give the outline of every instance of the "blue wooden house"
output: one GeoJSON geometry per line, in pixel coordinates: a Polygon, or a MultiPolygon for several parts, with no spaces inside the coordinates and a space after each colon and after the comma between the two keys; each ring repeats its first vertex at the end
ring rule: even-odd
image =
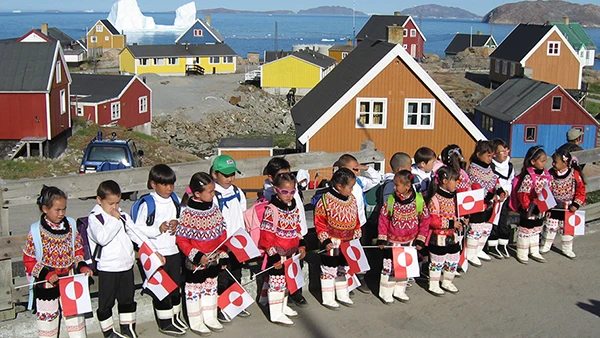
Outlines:
{"type": "Polygon", "coordinates": [[[596,147],[597,133],[599,123],[565,90],[559,85],[551,84],[526,78],[512,78],[504,83],[475,107],[475,115],[474,122],[488,139],[500,138],[506,141],[509,145],[512,157],[524,157],[529,147],[536,145],[543,145],[547,152],[551,153],[558,147],[566,142],[566,132],[572,128],[578,128],[584,132],[583,141],[580,145],[585,149],[590,149],[596,147]]]}
{"type": "Polygon", "coordinates": [[[207,20],[198,19],[185,31],[175,40],[175,44],[190,44],[194,45],[205,44],[215,44],[224,42],[224,38],[215,28],[210,25],[210,16],[207,15],[207,20]]]}

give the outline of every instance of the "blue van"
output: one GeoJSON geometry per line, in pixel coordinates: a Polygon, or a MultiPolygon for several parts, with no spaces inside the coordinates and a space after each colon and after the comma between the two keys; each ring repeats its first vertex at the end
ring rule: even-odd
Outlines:
{"type": "Polygon", "coordinates": [[[133,140],[122,140],[116,139],[116,133],[112,132],[112,139],[102,139],[102,132],[98,132],[98,136],[89,143],[84,152],[81,165],[79,169],[80,174],[99,172],[103,171],[125,169],[142,166],[142,162],[143,150],[138,150],[133,140]]]}

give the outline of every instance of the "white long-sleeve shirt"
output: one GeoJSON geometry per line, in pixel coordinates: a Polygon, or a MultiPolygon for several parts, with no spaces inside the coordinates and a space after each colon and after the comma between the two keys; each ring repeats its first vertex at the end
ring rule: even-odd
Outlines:
{"type": "Polygon", "coordinates": [[[381,182],[381,176],[379,172],[372,167],[368,167],[366,172],[366,176],[361,176],[357,177],[357,181],[353,187],[352,193],[356,200],[359,216],[361,226],[365,224],[367,220],[365,210],[364,196],[363,193],[369,190],[374,187],[381,182]]]}
{"type": "Polygon", "coordinates": [[[97,270],[108,272],[121,272],[126,271],[132,268],[135,261],[132,241],[141,246],[143,242],[148,240],[145,236],[138,231],[132,229],[134,224],[129,215],[120,210],[121,218],[120,220],[105,212],[100,205],[96,205],[91,211],[88,217],[88,224],[87,233],[90,240],[90,249],[93,254],[97,246],[101,246],[100,256],[96,258],[97,270]]]}
{"type": "MultiPolygon", "coordinates": [[[[301,235],[304,236],[306,235],[308,231],[304,205],[299,193],[299,188],[296,183],[296,192],[294,195],[294,199],[299,210],[300,216],[301,235]]],[[[264,196],[266,200],[270,201],[272,197],[275,193],[272,182],[267,179],[264,184],[264,196]]]]}
{"type": "Polygon", "coordinates": [[[151,243],[161,255],[166,256],[174,255],[179,253],[179,250],[176,244],[176,236],[167,231],[163,233],[160,232],[160,227],[163,222],[169,223],[172,220],[177,220],[177,209],[171,197],[165,198],[160,196],[155,192],[149,193],[153,197],[155,204],[155,210],[154,223],[150,226],[146,225],[146,220],[148,216],[148,209],[146,203],[142,203],[139,208],[137,219],[135,222],[135,229],[138,230],[148,238],[151,243]]]}
{"type": "Polygon", "coordinates": [[[213,200],[216,205],[220,205],[217,196],[217,192],[220,193],[220,198],[226,201],[221,211],[227,226],[227,233],[228,237],[234,234],[237,230],[245,228],[243,217],[243,213],[247,208],[247,203],[245,195],[241,189],[237,188],[239,195],[239,200],[235,195],[235,186],[231,185],[228,189],[225,189],[215,182],[215,196],[213,200]]]}
{"type": "Polygon", "coordinates": [[[508,158],[503,162],[498,162],[494,159],[492,159],[493,166],[493,170],[497,173],[501,175],[499,178],[499,182],[503,190],[510,196],[512,189],[512,182],[515,176],[514,166],[509,173],[510,167],[509,165],[510,161],[510,157],[506,157],[508,158]]]}

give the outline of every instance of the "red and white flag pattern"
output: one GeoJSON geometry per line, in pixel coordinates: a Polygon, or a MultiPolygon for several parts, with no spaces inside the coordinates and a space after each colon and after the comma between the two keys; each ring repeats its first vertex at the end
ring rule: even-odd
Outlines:
{"type": "Polygon", "coordinates": [[[467,254],[466,245],[463,245],[463,248],[462,248],[459,260],[459,265],[465,273],[466,272],[467,272],[469,267],[469,263],[467,258],[467,254]]]}
{"type": "Polygon", "coordinates": [[[75,276],[64,277],[59,279],[60,296],[63,315],[66,317],[92,312],[92,308],[87,276],[83,274],[73,275],[75,276]]]}
{"type": "Polygon", "coordinates": [[[267,276],[264,281],[263,284],[260,294],[259,299],[259,304],[263,306],[269,305],[268,304],[268,291],[269,287],[268,280],[268,276],[267,276]]]}
{"type": "Polygon", "coordinates": [[[138,254],[141,263],[146,276],[146,278],[150,278],[162,265],[162,263],[158,256],[148,245],[145,241],[139,249],[138,254]]]}
{"type": "Polygon", "coordinates": [[[461,192],[456,193],[458,212],[458,216],[461,217],[462,216],[481,212],[485,210],[485,205],[484,201],[485,195],[485,189],[478,189],[461,192]]]}
{"type": "Polygon", "coordinates": [[[392,249],[394,268],[394,272],[395,278],[400,279],[406,279],[411,277],[415,278],[420,276],[420,268],[419,268],[417,251],[415,247],[394,247],[392,249]]]}
{"type": "Polygon", "coordinates": [[[286,282],[289,293],[292,294],[303,287],[305,285],[305,281],[302,270],[300,264],[300,255],[296,255],[284,261],[284,265],[286,282]]]}
{"type": "Polygon", "coordinates": [[[256,257],[260,256],[259,250],[253,241],[248,233],[243,229],[238,229],[224,244],[232,251],[236,258],[240,262],[244,262],[256,257]]]}
{"type": "Polygon", "coordinates": [[[348,285],[348,290],[349,292],[352,291],[360,286],[361,284],[356,274],[352,275],[346,274],[348,285]]]}
{"type": "Polygon", "coordinates": [[[162,301],[165,298],[178,287],[178,286],[162,268],[159,268],[155,273],[155,274],[148,279],[145,280],[142,286],[150,291],[155,295],[157,299],[162,301]]]}
{"type": "Polygon", "coordinates": [[[543,213],[557,205],[557,203],[548,185],[545,185],[541,192],[534,201],[534,202],[537,206],[541,214],[542,213],[543,213]]]}
{"type": "Polygon", "coordinates": [[[564,235],[577,236],[585,235],[585,211],[579,210],[575,212],[565,211],[564,230],[564,235]]]}
{"type": "Polygon", "coordinates": [[[254,301],[252,298],[239,283],[235,283],[230,287],[218,297],[218,307],[231,318],[235,317],[241,312],[250,306],[254,301]]]}
{"type": "Polygon", "coordinates": [[[494,225],[498,225],[498,224],[500,220],[501,212],[504,202],[501,202],[497,200],[495,200],[492,209],[492,214],[488,222],[494,225]]]}
{"type": "Polygon", "coordinates": [[[346,259],[349,266],[348,274],[352,275],[370,270],[370,267],[363,249],[358,238],[347,242],[343,242],[340,246],[341,251],[346,259]]]}

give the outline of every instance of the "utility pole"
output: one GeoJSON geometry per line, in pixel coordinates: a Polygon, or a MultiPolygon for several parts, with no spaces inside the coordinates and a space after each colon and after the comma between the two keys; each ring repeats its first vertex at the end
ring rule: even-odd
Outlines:
{"type": "Polygon", "coordinates": [[[493,13],[494,15],[493,9],[490,13],[489,24],[490,22],[490,36],[494,37],[493,36],[493,13]]]}
{"type": "Polygon", "coordinates": [[[473,46],[473,28],[471,25],[470,30],[470,48],[474,47],[473,46]]]}
{"type": "Polygon", "coordinates": [[[275,25],[274,40],[274,50],[277,51],[278,49],[278,23],[279,22],[275,21],[275,25]]]}
{"type": "Polygon", "coordinates": [[[356,9],[355,11],[356,1],[354,0],[353,3],[353,35],[352,42],[353,46],[355,44],[356,34],[356,24],[355,15],[356,9]]]}

